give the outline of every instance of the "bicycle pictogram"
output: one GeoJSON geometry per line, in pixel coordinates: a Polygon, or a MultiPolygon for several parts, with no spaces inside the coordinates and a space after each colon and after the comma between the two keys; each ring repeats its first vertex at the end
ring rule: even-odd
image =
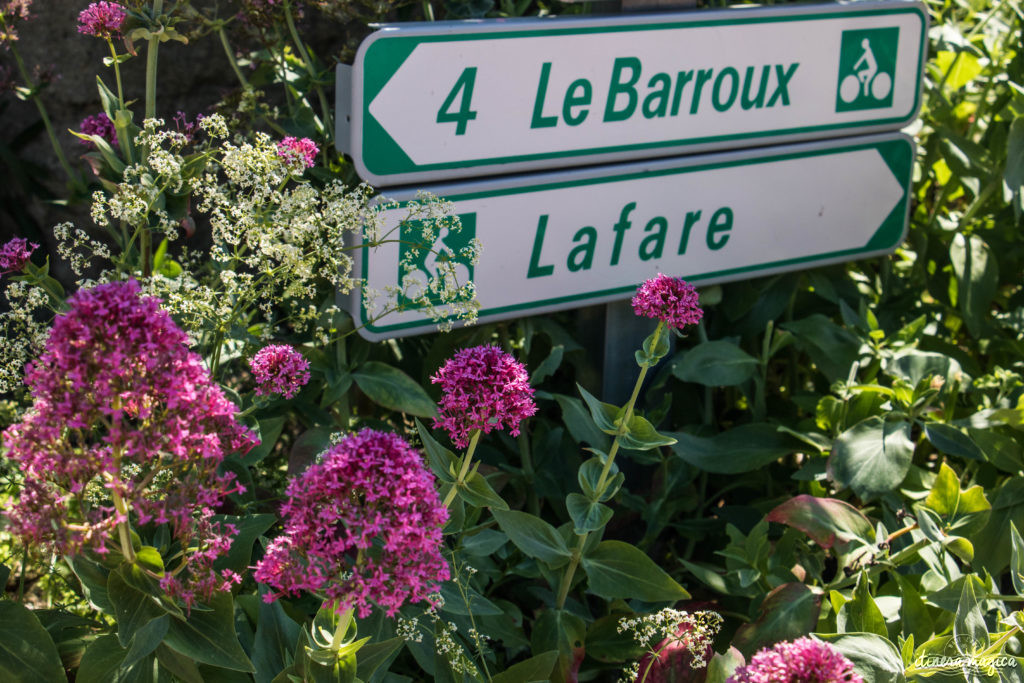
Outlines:
{"type": "Polygon", "coordinates": [[[852,103],[859,97],[872,97],[877,100],[883,100],[888,97],[892,89],[892,79],[890,75],[884,72],[880,72],[868,38],[864,38],[861,42],[863,53],[854,65],[854,68],[859,70],[845,77],[840,85],[840,96],[845,103],[852,103]]]}
{"type": "Polygon", "coordinates": [[[836,107],[836,111],[848,111],[888,107],[892,105],[899,28],[895,27],[844,31],[841,40],[836,107]]]}

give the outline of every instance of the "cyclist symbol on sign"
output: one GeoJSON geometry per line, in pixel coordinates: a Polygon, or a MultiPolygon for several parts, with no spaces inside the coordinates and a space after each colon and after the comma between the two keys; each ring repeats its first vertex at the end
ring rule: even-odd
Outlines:
{"type": "Polygon", "coordinates": [[[840,97],[845,103],[852,103],[859,98],[873,98],[877,100],[883,100],[890,94],[892,87],[892,79],[890,75],[884,72],[880,72],[868,38],[864,38],[860,43],[863,51],[860,57],[853,65],[854,73],[846,76],[841,82],[839,91],[840,97]]]}

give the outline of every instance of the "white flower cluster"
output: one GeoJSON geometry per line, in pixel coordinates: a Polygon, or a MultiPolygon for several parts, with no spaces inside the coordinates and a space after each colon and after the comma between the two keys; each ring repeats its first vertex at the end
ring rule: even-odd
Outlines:
{"type": "Polygon", "coordinates": [[[42,351],[49,333],[49,325],[46,321],[50,320],[49,298],[43,289],[24,282],[15,281],[6,283],[5,295],[8,305],[8,310],[0,313],[0,336],[4,341],[0,346],[0,394],[10,393],[22,385],[23,376],[25,365],[36,358],[42,351]]]}
{"type": "Polygon", "coordinates": [[[707,665],[706,656],[715,637],[723,623],[722,617],[714,611],[700,611],[692,613],[666,608],[656,613],[619,619],[618,633],[631,632],[635,640],[655,657],[664,649],[671,646],[682,646],[691,656],[691,668],[700,669],[707,665]]]}

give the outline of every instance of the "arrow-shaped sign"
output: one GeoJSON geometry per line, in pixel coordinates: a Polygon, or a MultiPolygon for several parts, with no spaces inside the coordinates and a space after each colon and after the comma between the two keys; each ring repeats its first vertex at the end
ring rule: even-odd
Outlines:
{"type": "MultiPolygon", "coordinates": [[[[471,277],[477,288],[482,320],[494,320],[580,306],[630,297],[639,283],[660,272],[706,284],[849,260],[890,252],[902,241],[906,229],[914,143],[906,135],[892,134],[805,144],[436,187],[430,191],[452,201],[464,227],[457,236],[435,230],[434,257],[451,258],[475,236],[483,245],[478,264],[456,268],[463,278],[471,277]]],[[[421,224],[400,225],[407,212],[400,207],[384,213],[382,234],[397,227],[398,241],[370,250],[357,250],[355,272],[373,291],[421,287],[428,276],[436,275],[436,260],[422,260],[411,276],[400,277],[400,262],[410,262],[402,244],[422,243],[421,224]]],[[[375,320],[379,311],[366,309],[357,290],[347,303],[368,338],[379,339],[433,330],[423,311],[409,310],[375,320]]],[[[393,197],[400,202],[414,198],[413,192],[400,192],[393,197]]]]}
{"type": "Polygon", "coordinates": [[[918,109],[928,14],[920,2],[865,3],[741,9],[640,16],[396,25],[375,32],[361,45],[352,71],[339,71],[339,110],[350,107],[351,121],[339,115],[338,141],[353,157],[362,178],[383,185],[661,156],[900,128],[913,120],[918,109]]]}

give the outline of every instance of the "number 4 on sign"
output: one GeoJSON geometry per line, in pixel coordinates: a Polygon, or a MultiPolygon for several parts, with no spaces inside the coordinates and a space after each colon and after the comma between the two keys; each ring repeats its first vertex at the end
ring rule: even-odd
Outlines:
{"type": "Polygon", "coordinates": [[[468,66],[461,74],[439,110],[437,116],[437,123],[457,123],[455,135],[461,135],[465,133],[469,121],[477,118],[477,112],[470,109],[477,68],[468,66]],[[453,104],[461,91],[461,99],[458,111],[452,111],[453,104]]]}

